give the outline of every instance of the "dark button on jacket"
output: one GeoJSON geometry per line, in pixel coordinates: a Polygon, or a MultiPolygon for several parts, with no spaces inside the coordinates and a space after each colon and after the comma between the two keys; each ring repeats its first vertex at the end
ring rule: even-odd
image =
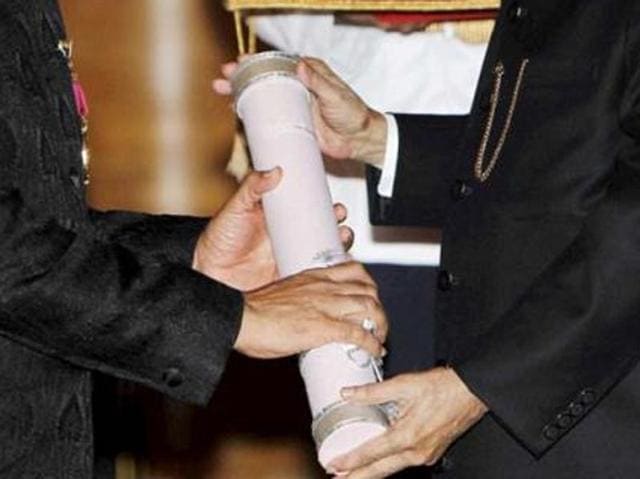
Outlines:
{"type": "Polygon", "coordinates": [[[451,194],[453,199],[458,201],[463,199],[469,196],[473,193],[473,189],[468,182],[461,180],[456,180],[453,184],[451,188],[451,194]]]}
{"type": "Polygon", "coordinates": [[[163,373],[163,382],[167,384],[169,387],[174,388],[182,385],[184,381],[184,377],[180,370],[176,368],[170,368],[163,373]]]}
{"type": "Polygon", "coordinates": [[[508,17],[511,22],[516,23],[521,21],[526,18],[529,14],[528,8],[524,6],[518,2],[514,2],[508,9],[508,17]]]}
{"type": "Polygon", "coordinates": [[[458,279],[453,274],[448,271],[444,270],[440,270],[438,274],[437,285],[439,290],[445,292],[451,290],[454,286],[458,284],[458,279]]]}
{"type": "Polygon", "coordinates": [[[596,399],[596,392],[591,389],[584,389],[580,394],[580,401],[583,405],[588,406],[594,403],[596,399]]]}
{"type": "Polygon", "coordinates": [[[559,428],[554,425],[547,425],[543,430],[543,435],[546,439],[550,441],[554,441],[559,437],[560,433],[559,428]]]}

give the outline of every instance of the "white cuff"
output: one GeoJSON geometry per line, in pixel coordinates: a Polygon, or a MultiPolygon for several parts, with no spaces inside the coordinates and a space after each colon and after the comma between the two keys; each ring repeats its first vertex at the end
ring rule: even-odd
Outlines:
{"type": "Polygon", "coordinates": [[[391,198],[393,195],[394,185],[398,160],[399,136],[397,123],[394,116],[390,114],[384,114],[387,124],[387,138],[384,162],[380,179],[377,188],[377,192],[381,197],[391,198]]]}

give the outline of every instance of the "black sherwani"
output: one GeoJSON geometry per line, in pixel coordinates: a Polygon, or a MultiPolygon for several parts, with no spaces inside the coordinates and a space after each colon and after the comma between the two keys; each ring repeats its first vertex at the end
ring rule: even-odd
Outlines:
{"type": "Polygon", "coordinates": [[[56,0],[0,0],[0,478],[88,478],[92,476],[93,450],[91,403],[92,371],[98,371],[153,387],[178,399],[205,404],[221,374],[238,330],[242,308],[242,294],[208,279],[190,269],[192,251],[205,220],[190,218],[90,211],[86,207],[81,158],[81,137],[67,62],[57,43],[65,36],[56,0]]]}
{"type": "MultiPolygon", "coordinates": [[[[634,478],[640,476],[640,371],[637,364],[640,352],[640,3],[636,0],[505,0],[491,43],[471,114],[464,117],[398,116],[400,139],[399,163],[393,199],[379,198],[370,187],[372,219],[376,224],[443,225],[442,260],[437,303],[439,359],[452,365],[470,389],[488,405],[492,412],[453,446],[442,465],[446,476],[458,478],[634,478]]],[[[371,169],[370,180],[375,183],[378,174],[371,169]]]]}

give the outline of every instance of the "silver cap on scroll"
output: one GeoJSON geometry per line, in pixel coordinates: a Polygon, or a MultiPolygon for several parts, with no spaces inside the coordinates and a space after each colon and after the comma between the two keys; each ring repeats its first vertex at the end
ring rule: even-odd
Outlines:
{"type": "Polygon", "coordinates": [[[230,80],[235,101],[237,102],[241,94],[248,86],[261,79],[271,76],[282,76],[297,77],[296,71],[299,60],[298,56],[276,51],[268,51],[252,55],[241,61],[230,80]]]}

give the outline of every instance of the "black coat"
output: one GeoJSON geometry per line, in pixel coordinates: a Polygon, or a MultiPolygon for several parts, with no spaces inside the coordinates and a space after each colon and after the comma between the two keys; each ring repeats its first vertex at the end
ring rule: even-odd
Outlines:
{"type": "Polygon", "coordinates": [[[216,385],[238,330],[243,303],[241,294],[190,270],[191,255],[205,220],[191,218],[88,211],[83,182],[80,127],[75,108],[67,62],[57,45],[65,35],[56,0],[0,0],[0,478],[91,478],[93,446],[91,400],[93,370],[141,383],[183,400],[205,404],[216,385]]]}
{"type": "MultiPolygon", "coordinates": [[[[640,350],[640,3],[636,0],[505,0],[490,46],[470,116],[399,116],[400,157],[393,199],[380,198],[370,187],[372,222],[379,224],[428,225],[443,226],[442,260],[437,303],[438,354],[491,409],[490,413],[452,448],[442,466],[452,478],[634,478],[640,476],[640,371],[637,366],[640,350]],[[481,175],[496,160],[490,176],[481,175]]],[[[375,183],[379,174],[370,169],[370,182],[375,183]]]]}

